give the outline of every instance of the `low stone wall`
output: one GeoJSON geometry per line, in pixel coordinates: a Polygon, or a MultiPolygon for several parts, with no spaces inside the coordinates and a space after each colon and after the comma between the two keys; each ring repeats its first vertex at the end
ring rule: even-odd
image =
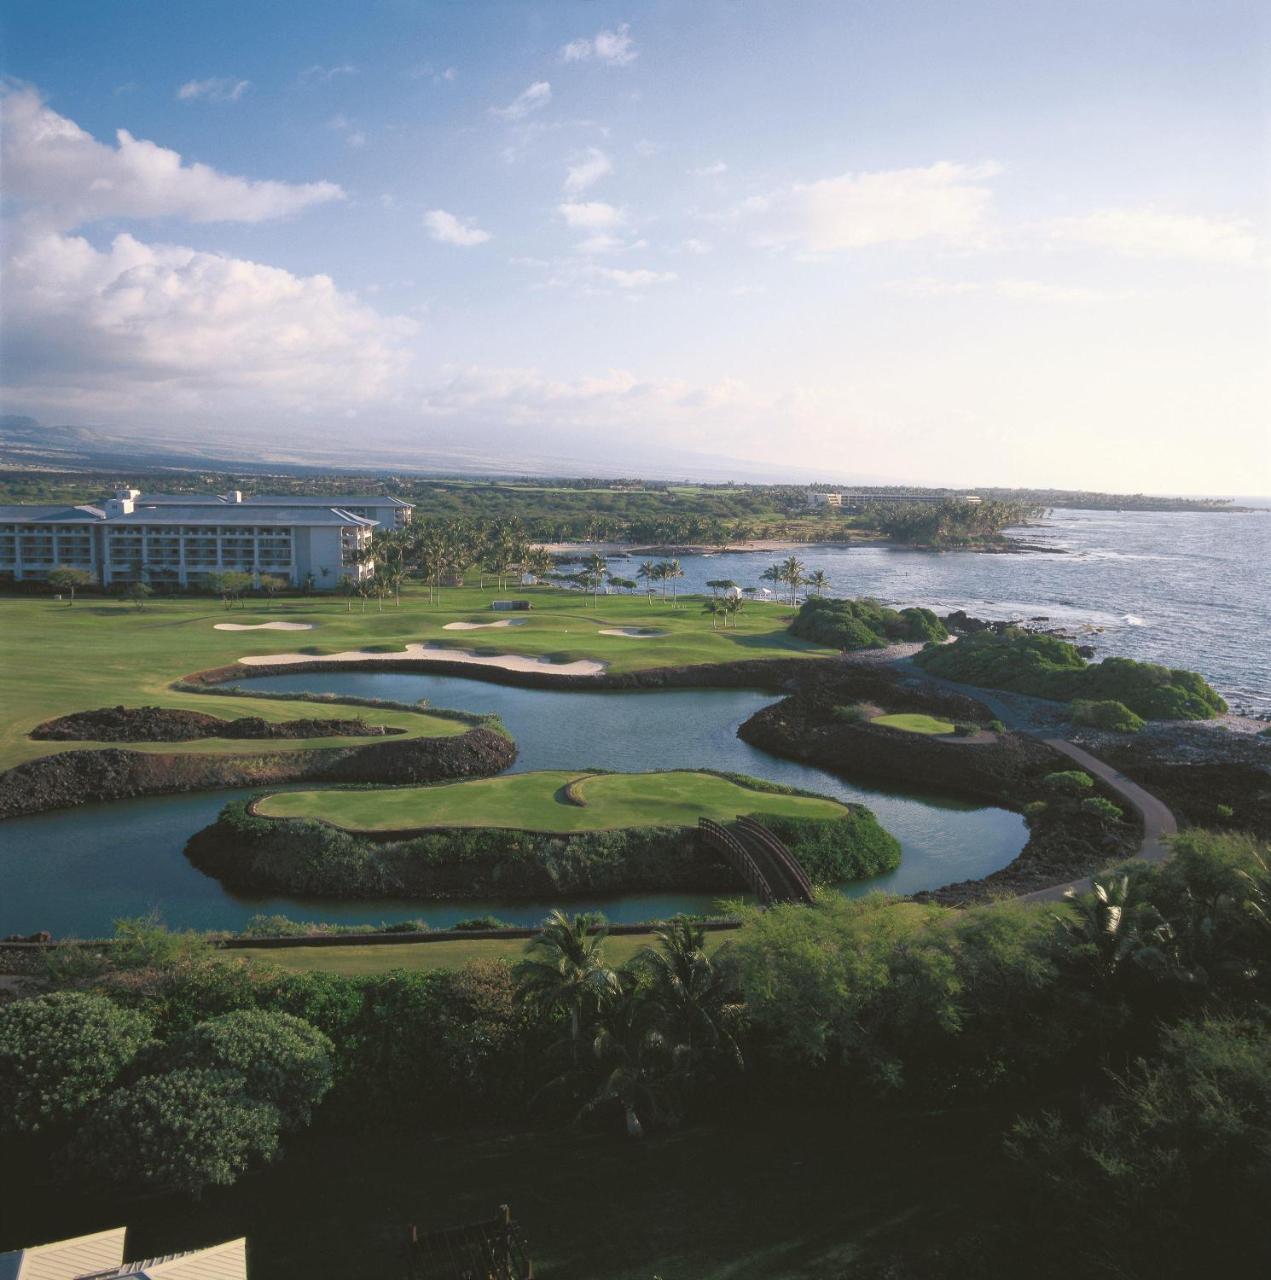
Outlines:
{"type": "Polygon", "coordinates": [[[516,759],[516,744],[503,734],[484,728],[476,728],[452,737],[381,741],[361,746],[257,754],[151,753],[117,748],[70,750],[24,763],[0,774],[0,819],[97,802],[195,791],[271,785],[295,781],[415,783],[494,775],[509,767],[516,759]]]}

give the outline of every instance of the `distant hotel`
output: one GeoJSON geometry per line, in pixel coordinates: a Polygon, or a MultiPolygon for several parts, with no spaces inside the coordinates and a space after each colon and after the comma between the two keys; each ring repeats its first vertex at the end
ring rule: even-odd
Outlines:
{"type": "Polygon", "coordinates": [[[374,528],[401,528],[410,522],[414,506],[397,498],[361,495],[328,497],[257,495],[246,497],[238,490],[222,495],[146,494],[126,487],[101,502],[78,505],[0,505],[0,576],[19,581],[44,579],[56,567],[89,571],[104,588],[144,580],[154,587],[188,587],[217,572],[236,571],[280,577],[292,586],[333,591],[346,579],[361,581],[373,575],[373,567],[364,562],[374,528]]]}
{"type": "Polygon", "coordinates": [[[812,509],[833,508],[859,508],[866,505],[888,503],[919,503],[936,504],[952,501],[970,505],[979,505],[983,500],[980,496],[971,494],[958,495],[945,492],[930,492],[917,494],[895,493],[848,493],[833,491],[808,490],[807,503],[812,509]]]}

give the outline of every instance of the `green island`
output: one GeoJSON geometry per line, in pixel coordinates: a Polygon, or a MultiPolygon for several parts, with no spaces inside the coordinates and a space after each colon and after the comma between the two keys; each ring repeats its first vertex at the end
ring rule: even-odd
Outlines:
{"type": "Polygon", "coordinates": [[[316,819],[354,832],[443,827],[476,827],[564,833],[635,827],[689,827],[701,817],[730,822],[740,813],[823,819],[844,818],[848,808],[833,800],[761,790],[711,773],[684,771],[636,774],[581,774],[565,771],[542,771],[448,784],[369,791],[332,790],[282,792],[255,801],[255,812],[263,817],[316,819]]]}

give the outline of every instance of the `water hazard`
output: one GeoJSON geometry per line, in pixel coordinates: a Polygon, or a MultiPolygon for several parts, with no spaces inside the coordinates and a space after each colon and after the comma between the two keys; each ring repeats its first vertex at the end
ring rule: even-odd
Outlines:
{"type": "MultiPolygon", "coordinates": [[[[868,805],[903,845],[902,863],[896,871],[846,890],[854,894],[876,889],[904,893],[986,874],[1010,862],[1028,837],[1023,819],[1013,812],[924,794],[856,786],[821,770],[768,755],[736,738],[737,725],[775,698],[756,691],[564,692],[518,689],[450,676],[380,673],[324,672],[252,679],[252,689],[340,693],[407,701],[425,698],[434,706],[499,714],[519,744],[518,770],[597,767],[627,771],[684,767],[738,771],[868,805]]],[[[234,895],[189,865],[182,850],[189,835],[211,823],[227,801],[250,793],[234,791],[147,799],[81,808],[0,823],[0,934],[46,929],[58,935],[97,935],[109,930],[114,918],[157,910],[172,927],[238,929],[255,913],[284,913],[294,919],[351,923],[421,918],[438,928],[475,914],[493,912],[509,922],[532,924],[557,903],[342,901],[234,895]]],[[[711,908],[711,895],[641,894],[570,903],[603,911],[614,921],[630,921],[711,908]]]]}

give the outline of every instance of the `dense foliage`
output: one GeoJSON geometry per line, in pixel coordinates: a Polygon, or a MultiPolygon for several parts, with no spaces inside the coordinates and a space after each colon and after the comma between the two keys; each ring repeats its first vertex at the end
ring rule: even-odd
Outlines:
{"type": "Polygon", "coordinates": [[[964,683],[1063,701],[1119,702],[1132,713],[1145,719],[1209,719],[1227,710],[1225,701],[1196,673],[1123,658],[1108,658],[1097,664],[1088,664],[1071,644],[1053,637],[1012,629],[1002,632],[983,631],[961,638],[954,645],[928,647],[915,658],[933,676],[964,683]]]}
{"type": "Polygon", "coordinates": [[[839,819],[782,818],[771,815],[753,815],[784,842],[816,884],[835,885],[876,876],[895,869],[901,862],[900,842],[881,826],[871,811],[862,807],[854,807],[849,816],[839,819]]]}
{"type": "Polygon", "coordinates": [[[163,1189],[173,1188],[197,1195],[208,1185],[231,1185],[253,1162],[273,1160],[279,1150],[280,1115],[276,1107],[253,1098],[246,1090],[243,1076],[235,1072],[187,1068],[145,1077],[114,1091],[89,1114],[71,1147],[71,1159],[82,1170],[119,1183],[163,1189]]]}
{"type": "Polygon", "coordinates": [[[242,1090],[251,1097],[276,1107],[284,1130],[308,1125],[313,1109],[332,1088],[332,1044],[328,1038],[305,1021],[288,1013],[267,1013],[256,1010],[240,1010],[203,1021],[166,1045],[161,1060],[168,1069],[189,1068],[236,1073],[242,1077],[242,1090]]]}
{"type": "Polygon", "coordinates": [[[1137,733],[1145,726],[1145,720],[1116,699],[1097,701],[1079,699],[1072,702],[1071,717],[1073,724],[1126,733],[1137,733]]]}
{"type": "Polygon", "coordinates": [[[791,634],[819,645],[849,650],[884,647],[899,641],[941,641],[949,634],[936,615],[927,609],[912,608],[896,611],[868,598],[849,600],[814,597],[804,603],[789,628],[791,634]]]}
{"type": "Polygon", "coordinates": [[[972,546],[997,540],[1003,528],[1025,524],[1028,519],[1043,515],[1044,507],[1021,502],[994,500],[971,503],[951,498],[941,503],[907,503],[895,500],[870,503],[865,509],[865,517],[871,526],[898,541],[914,545],[946,548],[972,546]]]}
{"type": "Polygon", "coordinates": [[[120,1008],[100,996],[66,990],[0,1007],[0,1131],[36,1131],[63,1123],[102,1095],[148,1042],[150,1029],[148,1020],[134,1011],[120,1008]]]}

